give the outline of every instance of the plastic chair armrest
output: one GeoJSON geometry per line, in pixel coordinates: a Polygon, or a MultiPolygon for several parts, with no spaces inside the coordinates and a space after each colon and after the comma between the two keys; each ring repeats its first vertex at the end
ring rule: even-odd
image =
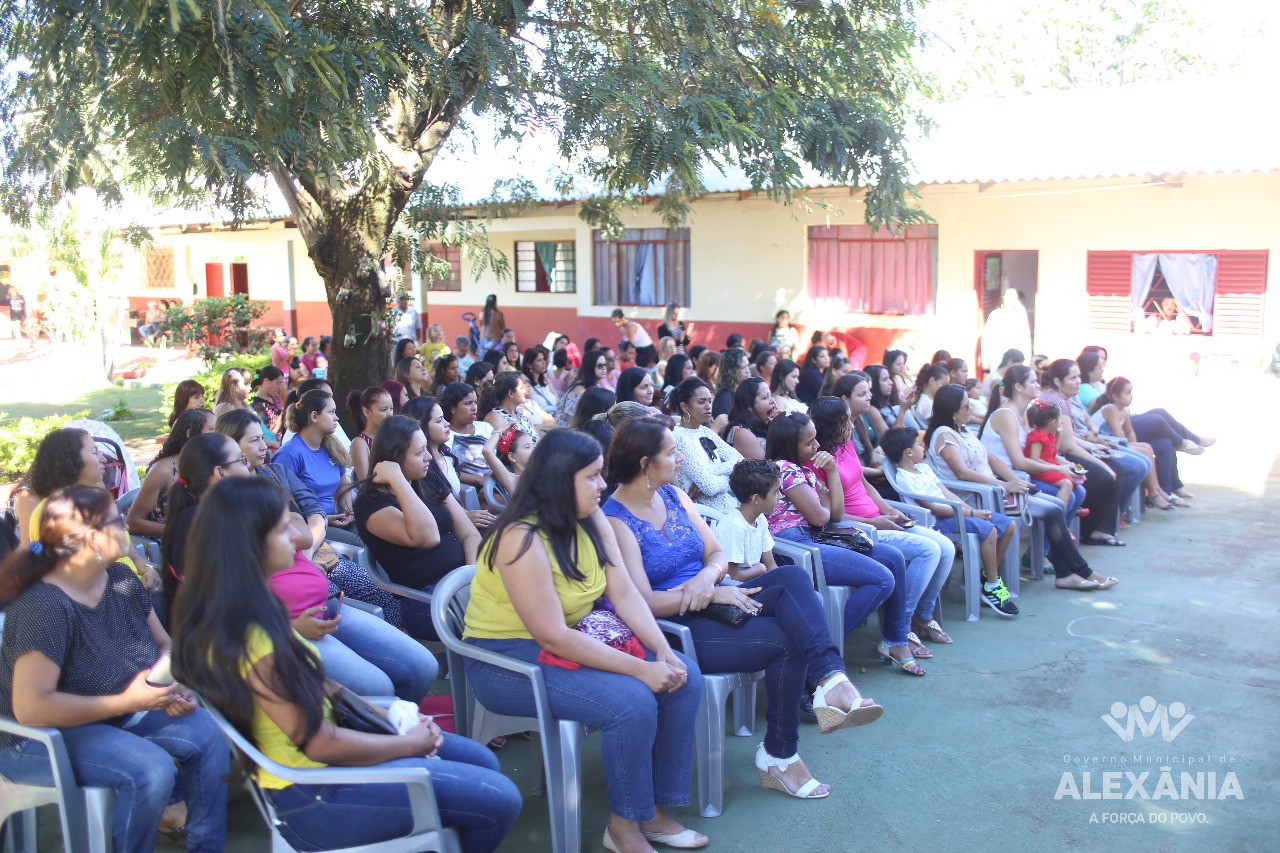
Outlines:
{"type": "Polygon", "coordinates": [[[917,505],[894,501],[886,501],[887,505],[901,512],[916,521],[918,525],[927,527],[932,526],[933,520],[932,514],[926,509],[917,505]]]}
{"type": "Polygon", "coordinates": [[[369,613],[381,619],[385,619],[385,615],[382,608],[373,604],[355,599],[348,599],[344,597],[343,602],[343,607],[349,607],[369,613]]]}
{"type": "Polygon", "coordinates": [[[824,573],[817,569],[818,561],[815,557],[815,549],[798,543],[774,538],[774,552],[792,559],[796,565],[805,569],[810,575],[815,588],[820,594],[825,594],[827,586],[824,573]]]}
{"type": "Polygon", "coordinates": [[[680,651],[696,665],[697,661],[696,650],[691,630],[688,626],[665,619],[656,619],[656,624],[663,633],[676,640],[676,650],[680,651]]]}

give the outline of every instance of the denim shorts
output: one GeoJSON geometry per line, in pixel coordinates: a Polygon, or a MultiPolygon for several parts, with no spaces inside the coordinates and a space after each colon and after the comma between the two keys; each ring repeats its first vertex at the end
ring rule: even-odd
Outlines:
{"type": "MultiPolygon", "coordinates": [[[[1013,521],[1011,517],[998,513],[993,513],[990,521],[975,517],[963,517],[966,532],[977,534],[981,540],[985,540],[992,530],[997,531],[997,536],[1002,537],[1013,521]]],[[[954,534],[958,530],[956,516],[937,519],[936,528],[944,534],[954,534]]]]}

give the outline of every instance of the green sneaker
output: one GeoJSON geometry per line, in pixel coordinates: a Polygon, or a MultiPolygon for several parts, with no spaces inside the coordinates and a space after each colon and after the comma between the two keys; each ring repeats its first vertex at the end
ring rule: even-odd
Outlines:
{"type": "Polygon", "coordinates": [[[1020,612],[1011,599],[1011,595],[1005,586],[1002,579],[998,579],[994,588],[990,589],[984,584],[981,593],[982,600],[1000,615],[1007,617],[1014,617],[1020,612]]]}

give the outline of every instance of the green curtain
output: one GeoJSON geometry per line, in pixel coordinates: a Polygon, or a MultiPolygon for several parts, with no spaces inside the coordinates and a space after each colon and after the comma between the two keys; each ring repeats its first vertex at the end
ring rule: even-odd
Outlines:
{"type": "Polygon", "coordinates": [[[554,291],[555,287],[554,271],[556,263],[557,245],[554,241],[538,241],[534,243],[536,253],[546,273],[549,290],[554,291]]]}

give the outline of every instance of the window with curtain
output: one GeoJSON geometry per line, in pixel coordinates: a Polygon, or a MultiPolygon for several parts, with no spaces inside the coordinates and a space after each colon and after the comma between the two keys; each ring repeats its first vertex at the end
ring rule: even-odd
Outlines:
{"type": "Polygon", "coordinates": [[[438,260],[446,262],[449,267],[448,273],[439,265],[434,269],[424,271],[423,278],[424,285],[428,291],[460,291],[462,279],[461,270],[461,254],[460,247],[456,245],[447,246],[439,243],[425,243],[423,247],[423,251],[432,255],[438,260]]]}
{"type": "Polygon", "coordinates": [[[807,294],[820,307],[829,306],[856,313],[900,315],[924,314],[932,311],[936,286],[937,225],[908,226],[895,234],[887,229],[873,230],[869,225],[843,225],[839,226],[809,226],[807,294]]]}
{"type": "Polygon", "coordinates": [[[689,305],[690,273],[689,228],[627,229],[619,240],[604,240],[599,231],[594,231],[594,304],[614,306],[662,306],[670,302],[689,305]]]}
{"type": "Polygon", "coordinates": [[[571,241],[516,241],[515,246],[515,275],[517,292],[537,292],[570,293],[576,292],[576,244],[571,241]]]}

